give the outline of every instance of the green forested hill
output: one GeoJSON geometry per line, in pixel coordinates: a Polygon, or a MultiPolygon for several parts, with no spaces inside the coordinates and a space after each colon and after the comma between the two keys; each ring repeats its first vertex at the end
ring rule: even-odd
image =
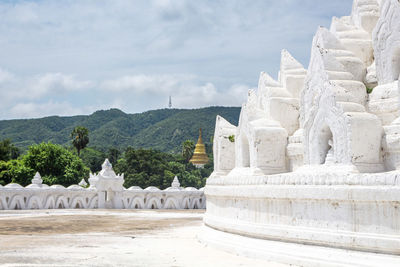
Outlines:
{"type": "Polygon", "coordinates": [[[183,141],[188,139],[196,141],[198,136],[198,129],[203,128],[203,140],[208,144],[214,132],[216,115],[221,115],[233,124],[237,125],[240,111],[240,107],[209,107],[198,109],[164,109],[149,111],[138,114],[127,114],[117,109],[97,111],[91,115],[85,116],[60,117],[55,116],[36,119],[8,120],[0,121],[0,140],[8,138],[17,146],[24,149],[32,144],[51,141],[53,143],[66,145],[70,143],[69,135],[75,126],[83,126],[89,129],[90,146],[103,150],[113,147],[123,149],[129,146],[137,148],[151,148],[167,152],[179,152],[183,141]]]}

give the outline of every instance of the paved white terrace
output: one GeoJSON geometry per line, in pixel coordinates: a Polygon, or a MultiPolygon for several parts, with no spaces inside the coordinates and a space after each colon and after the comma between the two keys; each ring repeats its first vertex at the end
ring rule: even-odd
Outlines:
{"type": "Polygon", "coordinates": [[[197,236],[202,230],[203,210],[192,211],[128,210],[14,210],[11,211],[0,211],[0,264],[8,266],[143,266],[284,266],[279,264],[242,257],[208,247],[198,241],[197,236]]]}

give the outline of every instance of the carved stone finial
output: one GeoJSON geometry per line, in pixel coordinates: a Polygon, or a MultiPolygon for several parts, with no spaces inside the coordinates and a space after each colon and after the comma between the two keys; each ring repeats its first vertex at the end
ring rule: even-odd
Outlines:
{"type": "Polygon", "coordinates": [[[178,176],[175,176],[173,182],[171,183],[171,187],[174,188],[179,188],[180,187],[180,183],[177,177],[178,176]]]}
{"type": "Polygon", "coordinates": [[[109,161],[107,157],[102,165],[102,169],[105,170],[110,170],[112,169],[112,165],[109,161]]]}
{"type": "Polygon", "coordinates": [[[124,190],[123,184],[124,182],[124,178],[123,174],[119,175],[118,175],[113,171],[112,166],[112,165],[107,158],[102,165],[102,169],[99,173],[95,174],[90,174],[89,182],[90,186],[89,188],[95,188],[100,191],[106,191],[111,189],[111,190],[120,192],[124,190]]]}
{"type": "Polygon", "coordinates": [[[34,177],[31,181],[32,184],[42,185],[42,183],[43,181],[39,172],[36,172],[35,176],[34,177]]]}

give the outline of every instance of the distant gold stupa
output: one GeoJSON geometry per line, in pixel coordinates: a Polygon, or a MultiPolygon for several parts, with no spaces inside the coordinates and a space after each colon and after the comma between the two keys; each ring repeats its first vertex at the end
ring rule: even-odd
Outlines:
{"type": "Polygon", "coordinates": [[[209,159],[206,153],[205,146],[202,139],[202,131],[200,127],[199,132],[199,137],[192,157],[190,160],[190,162],[198,168],[203,168],[206,163],[208,163],[209,159]]]}

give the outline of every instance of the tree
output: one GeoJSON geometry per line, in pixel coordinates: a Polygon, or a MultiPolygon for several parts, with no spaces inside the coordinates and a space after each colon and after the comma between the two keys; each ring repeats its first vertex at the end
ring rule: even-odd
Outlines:
{"type": "Polygon", "coordinates": [[[102,164],[107,156],[106,154],[92,147],[88,147],[82,151],[80,155],[80,157],[85,165],[89,167],[92,172],[97,172],[101,170],[102,168],[102,164]]]}
{"type": "Polygon", "coordinates": [[[124,173],[125,181],[124,186],[127,188],[131,186],[139,186],[143,188],[150,186],[155,186],[161,189],[169,187],[174,177],[180,169],[184,170],[184,165],[175,161],[175,157],[172,155],[154,150],[138,149],[128,148],[123,155],[114,166],[114,170],[118,173],[124,173]]]}
{"type": "Polygon", "coordinates": [[[30,184],[31,180],[33,177],[35,173],[31,168],[25,166],[22,160],[11,160],[6,162],[4,161],[0,161],[0,184],[5,185],[11,183],[18,183],[24,186],[30,184]]]}
{"type": "Polygon", "coordinates": [[[0,142],[0,161],[8,161],[12,159],[17,159],[20,154],[20,152],[18,148],[13,145],[9,139],[6,139],[0,142]]]}
{"type": "MultiPolygon", "coordinates": [[[[42,176],[43,182],[50,185],[55,184],[60,184],[64,186],[68,186],[72,184],[77,184],[81,179],[89,176],[89,170],[80,158],[60,145],[56,145],[51,143],[41,143],[41,144],[30,146],[27,154],[22,157],[23,166],[35,171],[34,172],[38,171],[42,176]]],[[[32,178],[31,176],[28,181],[15,181],[25,186],[32,178]]]]}
{"type": "Polygon", "coordinates": [[[186,162],[189,162],[193,154],[195,146],[193,141],[189,140],[186,140],[182,145],[182,155],[186,162]]]}
{"type": "Polygon", "coordinates": [[[115,165],[119,158],[121,153],[117,148],[110,148],[108,151],[108,158],[111,164],[115,165]]]}
{"type": "Polygon", "coordinates": [[[84,127],[80,126],[76,126],[71,133],[72,143],[75,148],[76,148],[78,156],[80,155],[80,151],[86,147],[89,142],[89,136],[88,129],[84,127]]]}

